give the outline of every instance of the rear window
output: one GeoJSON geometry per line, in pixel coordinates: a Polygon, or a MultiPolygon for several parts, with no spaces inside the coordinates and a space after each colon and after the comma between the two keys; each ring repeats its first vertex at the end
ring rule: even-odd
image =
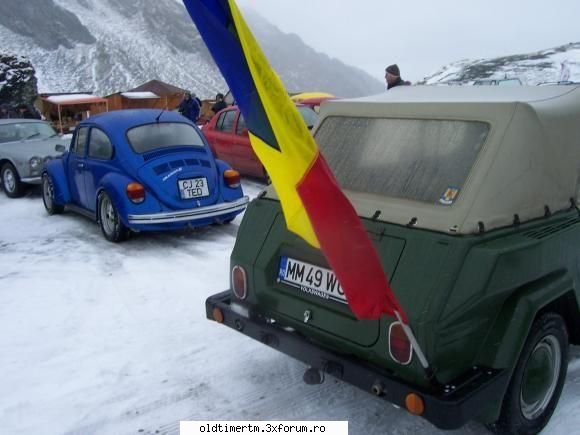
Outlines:
{"type": "Polygon", "coordinates": [[[342,187],[348,190],[431,203],[450,205],[457,199],[489,131],[489,124],[481,122],[441,120],[329,117],[323,121],[315,136],[316,141],[342,187]]]}
{"type": "Polygon", "coordinates": [[[205,147],[199,131],[191,125],[183,123],[155,123],[138,126],[127,131],[127,138],[134,152],[141,154],[163,148],[182,146],[205,147]]]}

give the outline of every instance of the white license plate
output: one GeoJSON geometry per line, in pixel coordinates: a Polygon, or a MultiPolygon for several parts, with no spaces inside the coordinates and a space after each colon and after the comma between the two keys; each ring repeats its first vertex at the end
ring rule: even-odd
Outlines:
{"type": "Polygon", "coordinates": [[[280,259],[280,265],[278,275],[278,281],[285,283],[298,289],[304,292],[324,299],[337,301],[343,303],[347,303],[344,292],[332,270],[320,267],[291,258],[283,256],[280,259]]]}
{"type": "Polygon", "coordinates": [[[192,199],[197,198],[204,197],[209,195],[209,190],[207,180],[205,177],[189,179],[178,180],[178,184],[180,193],[182,199],[192,199]]]}

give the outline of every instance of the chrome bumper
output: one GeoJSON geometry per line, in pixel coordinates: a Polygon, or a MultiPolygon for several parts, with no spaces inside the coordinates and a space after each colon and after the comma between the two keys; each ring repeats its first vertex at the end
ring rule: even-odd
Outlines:
{"type": "Polygon", "coordinates": [[[180,211],[137,215],[128,215],[129,224],[156,224],[180,222],[196,219],[201,219],[219,216],[225,214],[242,211],[247,205],[249,201],[249,197],[245,196],[234,202],[228,202],[215,205],[180,211]]]}
{"type": "Polygon", "coordinates": [[[29,184],[41,184],[41,176],[35,176],[33,177],[22,177],[20,180],[21,182],[29,184]]]}

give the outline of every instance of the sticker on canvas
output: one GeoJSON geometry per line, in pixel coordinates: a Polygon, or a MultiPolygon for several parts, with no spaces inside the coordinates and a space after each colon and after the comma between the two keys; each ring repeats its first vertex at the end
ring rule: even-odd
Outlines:
{"type": "Polygon", "coordinates": [[[439,200],[440,203],[444,205],[452,205],[456,199],[459,193],[459,188],[454,187],[450,186],[451,187],[448,187],[439,200]]]}

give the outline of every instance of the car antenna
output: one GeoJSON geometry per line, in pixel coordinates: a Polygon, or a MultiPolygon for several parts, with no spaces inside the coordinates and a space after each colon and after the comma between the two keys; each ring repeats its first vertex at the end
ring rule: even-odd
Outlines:
{"type": "Polygon", "coordinates": [[[165,108],[163,108],[161,112],[159,114],[155,119],[158,124],[160,119],[160,118],[164,112],[165,110],[165,108]]]}

